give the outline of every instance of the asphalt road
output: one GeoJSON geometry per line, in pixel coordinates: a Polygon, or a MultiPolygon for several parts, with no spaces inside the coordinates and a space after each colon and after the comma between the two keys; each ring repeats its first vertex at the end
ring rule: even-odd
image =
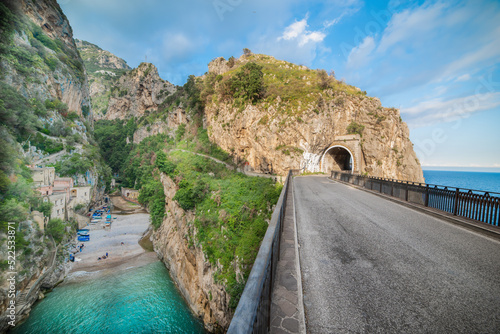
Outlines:
{"type": "Polygon", "coordinates": [[[307,328],[309,333],[500,333],[500,242],[461,228],[449,223],[357,189],[329,180],[325,177],[308,176],[294,178],[295,202],[307,328]]]}

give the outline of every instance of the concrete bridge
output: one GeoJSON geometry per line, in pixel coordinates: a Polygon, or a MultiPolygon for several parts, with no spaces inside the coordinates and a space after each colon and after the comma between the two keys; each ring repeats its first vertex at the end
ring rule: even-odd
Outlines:
{"type": "MultiPolygon", "coordinates": [[[[281,214],[274,215],[242,297],[228,333],[490,333],[500,333],[500,231],[497,220],[492,226],[430,209],[426,211],[424,205],[412,205],[407,202],[387,198],[324,176],[290,177],[278,205],[284,205],[281,214]]],[[[498,200],[489,212],[486,217],[498,216],[498,200]]],[[[429,204],[429,191],[422,194],[422,203],[429,204]]],[[[416,197],[409,192],[407,184],[406,200],[416,197]]],[[[455,201],[455,213],[460,210],[460,203],[455,201]]],[[[391,194],[395,192],[393,184],[391,194]]]]}

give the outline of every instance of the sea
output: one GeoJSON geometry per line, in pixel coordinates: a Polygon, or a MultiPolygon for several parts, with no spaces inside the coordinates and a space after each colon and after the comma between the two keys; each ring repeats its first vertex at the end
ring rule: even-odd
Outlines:
{"type": "Polygon", "coordinates": [[[480,171],[459,171],[437,170],[428,170],[424,169],[423,171],[426,183],[429,184],[456,187],[463,189],[468,189],[500,193],[500,172],[480,171]]]}
{"type": "Polygon", "coordinates": [[[53,333],[91,334],[108,333],[114,334],[139,333],[206,333],[201,321],[196,318],[189,308],[176,287],[163,263],[158,261],[139,267],[131,268],[125,271],[82,282],[61,285],[57,287],[43,299],[35,304],[28,319],[9,333],[28,333],[32,334],[53,333]]]}

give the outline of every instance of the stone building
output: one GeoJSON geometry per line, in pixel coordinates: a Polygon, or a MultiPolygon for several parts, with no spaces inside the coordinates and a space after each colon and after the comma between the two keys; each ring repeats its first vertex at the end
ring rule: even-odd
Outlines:
{"type": "Polygon", "coordinates": [[[53,183],[55,179],[55,168],[53,167],[31,167],[33,183],[37,186],[48,185],[53,185],[53,183]]]}
{"type": "Polygon", "coordinates": [[[81,204],[89,204],[91,200],[91,191],[92,187],[88,186],[83,186],[81,187],[72,187],[70,190],[70,198],[71,206],[73,209],[76,205],[81,204]]]}
{"type": "Polygon", "coordinates": [[[67,220],[67,212],[66,203],[67,205],[66,199],[66,195],[63,191],[63,193],[54,194],[49,196],[44,197],[44,201],[48,200],[53,203],[53,206],[51,214],[51,219],[58,218],[63,220],[67,220]]]}
{"type": "Polygon", "coordinates": [[[126,199],[134,202],[138,202],[139,192],[139,190],[138,190],[127,188],[122,187],[121,190],[122,197],[126,199]]]}

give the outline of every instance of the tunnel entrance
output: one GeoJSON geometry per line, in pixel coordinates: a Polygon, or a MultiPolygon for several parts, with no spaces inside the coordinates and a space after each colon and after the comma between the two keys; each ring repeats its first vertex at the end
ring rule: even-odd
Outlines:
{"type": "Polygon", "coordinates": [[[324,172],[337,171],[345,171],[352,172],[354,168],[354,164],[353,157],[350,151],[346,148],[342,146],[332,146],[327,150],[323,156],[322,163],[322,168],[324,172]]]}

